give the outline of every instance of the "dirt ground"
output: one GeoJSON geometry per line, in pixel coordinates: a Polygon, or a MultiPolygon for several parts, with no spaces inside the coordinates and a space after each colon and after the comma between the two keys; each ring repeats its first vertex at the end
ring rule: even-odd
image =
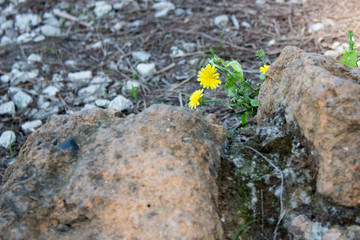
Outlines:
{"type": "MultiPolygon", "coordinates": [[[[157,63],[157,71],[155,75],[159,81],[141,82],[141,90],[137,94],[137,101],[134,100],[135,107],[132,111],[124,112],[124,116],[131,113],[138,113],[153,104],[158,103],[186,106],[188,96],[200,87],[196,80],[197,73],[205,64],[211,48],[224,59],[237,59],[243,67],[245,79],[257,80],[262,63],[255,56],[256,50],[264,49],[269,64],[275,61],[285,46],[296,46],[309,52],[328,53],[340,60],[341,54],[335,51],[338,43],[347,43],[346,30],[351,29],[360,35],[360,3],[356,0],[337,1],[333,0],[264,1],[246,0],[202,0],[198,1],[180,0],[172,1],[176,7],[188,10],[191,14],[174,15],[170,14],[161,18],[154,17],[153,1],[141,0],[135,5],[127,5],[114,13],[123,15],[125,23],[141,19],[144,23],[136,30],[126,27],[117,32],[111,32],[107,26],[114,24],[111,16],[105,16],[95,21],[94,29],[90,29],[76,23],[64,30],[67,34],[60,37],[50,37],[39,43],[12,44],[0,48],[0,74],[9,73],[14,62],[22,60],[31,53],[37,53],[43,56],[43,61],[50,65],[50,71],[41,75],[45,78],[39,83],[37,79],[31,79],[15,87],[31,89],[34,84],[50,84],[53,73],[63,71],[71,72],[64,63],[68,59],[74,59],[78,64],[78,71],[84,70],[101,71],[115,81],[108,87],[108,91],[131,79],[136,78],[136,70],[130,54],[134,51],[142,50],[151,54],[151,60],[157,63]],[[196,43],[194,51],[179,57],[170,56],[172,46],[182,43],[196,43]],[[229,15],[229,21],[224,28],[214,25],[214,18],[223,14],[229,15]],[[88,49],[88,45],[102,39],[111,38],[111,42],[98,49],[88,49]],[[111,60],[125,66],[122,70],[114,70],[107,67],[111,60]],[[310,26],[316,23],[322,24],[322,28],[317,31],[309,32],[310,26]],[[239,24],[238,30],[231,20],[230,16],[235,16],[239,24]]],[[[28,135],[21,130],[21,124],[32,119],[20,111],[14,116],[1,115],[0,128],[1,132],[12,128],[17,136],[17,142],[12,148],[14,154],[10,156],[8,149],[0,148],[0,176],[5,169],[7,162],[17,156],[28,135]]],[[[230,129],[240,121],[240,116],[234,116],[232,109],[221,103],[214,103],[197,109],[204,115],[214,113],[230,129]]],[[[75,111],[80,110],[83,105],[77,102],[73,90],[64,89],[55,97],[62,107],[60,114],[64,114],[70,110],[75,111]]],[[[30,11],[40,15],[52,9],[60,1],[30,0],[17,6],[24,13],[30,11]]],[[[206,97],[227,100],[225,90],[219,89],[206,93],[206,97]]],[[[5,95],[10,87],[9,83],[0,83],[0,95],[5,95]]],[[[126,97],[132,99],[131,93],[127,93],[126,97]]],[[[87,1],[76,1],[80,5],[87,1]]],[[[121,90],[117,89],[118,94],[122,94],[121,90]]],[[[35,100],[32,107],[36,105],[35,100]]]]}

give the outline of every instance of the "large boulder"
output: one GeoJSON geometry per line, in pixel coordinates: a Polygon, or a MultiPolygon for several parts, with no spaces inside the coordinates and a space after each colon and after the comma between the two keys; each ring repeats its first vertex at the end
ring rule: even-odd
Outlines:
{"type": "Polygon", "coordinates": [[[277,60],[269,69],[266,75],[266,80],[261,89],[259,97],[259,110],[257,118],[259,123],[284,110],[287,123],[293,125],[313,146],[313,150],[318,156],[318,164],[319,170],[317,180],[317,191],[324,196],[329,198],[336,203],[348,207],[360,206],[360,70],[346,66],[330,57],[322,56],[318,54],[307,53],[295,47],[286,47],[277,60]]]}
{"type": "Polygon", "coordinates": [[[6,170],[0,194],[0,239],[144,239],[222,239],[223,232],[218,214],[218,192],[216,182],[220,164],[220,156],[226,132],[213,116],[203,117],[195,112],[182,108],[163,105],[154,105],[138,115],[122,118],[120,112],[113,110],[92,109],[71,115],[57,117],[32,134],[25,143],[16,162],[6,170]]]}

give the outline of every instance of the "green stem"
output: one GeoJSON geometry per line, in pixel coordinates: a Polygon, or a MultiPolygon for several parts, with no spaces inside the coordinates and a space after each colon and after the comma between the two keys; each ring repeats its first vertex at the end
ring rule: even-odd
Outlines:
{"type": "Polygon", "coordinates": [[[262,221],[265,219],[258,219],[251,221],[245,224],[240,228],[238,230],[233,237],[232,240],[236,240],[240,233],[246,228],[250,225],[256,222],[262,221]]]}
{"type": "Polygon", "coordinates": [[[229,104],[227,101],[216,99],[212,100],[204,100],[203,102],[205,103],[218,102],[226,104],[229,104]]]}

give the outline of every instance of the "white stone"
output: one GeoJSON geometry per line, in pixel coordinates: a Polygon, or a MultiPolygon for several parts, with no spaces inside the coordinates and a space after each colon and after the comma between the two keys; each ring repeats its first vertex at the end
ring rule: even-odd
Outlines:
{"type": "Polygon", "coordinates": [[[49,17],[44,20],[44,25],[49,25],[57,27],[60,27],[61,26],[61,22],[51,14],[49,17]]]}
{"type": "Polygon", "coordinates": [[[78,95],[81,98],[82,102],[86,103],[94,101],[100,96],[102,96],[105,91],[105,87],[104,86],[90,85],[87,87],[83,88],[79,90],[78,95]]]}
{"type": "Polygon", "coordinates": [[[8,149],[10,145],[12,145],[16,140],[16,136],[14,132],[9,130],[8,130],[6,131],[5,131],[1,134],[0,139],[0,145],[5,148],[8,149]]]}
{"type": "Polygon", "coordinates": [[[15,27],[21,32],[30,31],[30,27],[33,26],[37,26],[41,21],[41,20],[40,16],[30,13],[26,13],[28,14],[17,14],[15,17],[15,27]]]}
{"type": "Polygon", "coordinates": [[[12,80],[11,78],[10,81],[13,86],[14,85],[27,81],[29,79],[33,79],[39,76],[39,71],[40,70],[36,69],[29,71],[24,72],[17,70],[19,69],[14,68],[11,73],[13,74],[12,80]]]}
{"type": "Polygon", "coordinates": [[[63,63],[67,66],[70,67],[75,68],[77,64],[76,61],[72,60],[68,59],[70,60],[67,60],[63,63]]]}
{"type": "Polygon", "coordinates": [[[317,32],[323,29],[324,27],[325,26],[321,23],[316,23],[311,25],[310,25],[308,30],[310,34],[311,33],[317,32]]]}
{"type": "Polygon", "coordinates": [[[198,58],[194,58],[194,59],[189,60],[189,64],[192,65],[196,65],[198,62],[199,61],[198,58]]]}
{"type": "Polygon", "coordinates": [[[95,3],[95,7],[94,11],[96,15],[97,18],[101,17],[105,15],[111,11],[112,10],[112,6],[103,1],[100,1],[95,3]]]}
{"type": "Polygon", "coordinates": [[[56,27],[57,26],[47,25],[43,25],[45,26],[41,26],[40,29],[41,33],[46,36],[61,36],[61,32],[60,28],[56,27]]]}
{"type": "Polygon", "coordinates": [[[175,5],[172,3],[167,1],[164,1],[160,2],[153,4],[153,8],[158,11],[165,9],[175,10],[173,9],[175,9],[175,5]]]}
{"type": "Polygon", "coordinates": [[[86,104],[85,104],[83,108],[80,110],[85,110],[92,109],[98,107],[94,104],[92,103],[88,103],[86,104]]]}
{"type": "Polygon", "coordinates": [[[48,109],[51,105],[52,104],[48,101],[43,101],[45,102],[40,103],[42,104],[38,103],[39,109],[48,109]]]}
{"type": "Polygon", "coordinates": [[[102,48],[103,45],[101,41],[98,41],[94,43],[87,46],[87,49],[98,49],[102,48]]]}
{"type": "Polygon", "coordinates": [[[142,63],[138,64],[136,68],[140,76],[144,78],[150,77],[152,75],[156,72],[155,65],[154,63],[144,64],[146,63],[142,63]]]}
{"type": "Polygon", "coordinates": [[[8,45],[6,44],[11,44],[13,41],[10,37],[6,36],[4,36],[1,38],[1,42],[0,45],[3,46],[8,45]]]}
{"type": "Polygon", "coordinates": [[[112,81],[112,79],[107,76],[98,76],[94,77],[90,82],[90,85],[104,86],[105,87],[109,85],[112,81]]]}
{"type": "Polygon", "coordinates": [[[33,42],[39,42],[45,40],[45,36],[43,35],[40,35],[36,36],[33,40],[33,42]]]}
{"type": "Polygon", "coordinates": [[[11,28],[12,28],[13,24],[13,20],[8,20],[2,23],[0,28],[1,30],[5,30],[11,28]]]}
{"type": "Polygon", "coordinates": [[[183,51],[176,46],[172,46],[170,50],[171,50],[170,56],[173,57],[180,57],[184,55],[184,51],[183,51]]]}
{"type": "Polygon", "coordinates": [[[133,88],[138,88],[140,87],[140,83],[138,81],[134,80],[130,80],[128,81],[127,81],[124,87],[126,91],[132,91],[133,88]]]}
{"type": "Polygon", "coordinates": [[[159,2],[154,4],[153,3],[153,7],[157,12],[155,13],[155,17],[160,18],[158,17],[163,17],[167,16],[168,12],[175,9],[175,5],[173,3],[169,2],[159,2]]]}
{"type": "Polygon", "coordinates": [[[155,13],[155,17],[163,17],[167,16],[168,12],[175,9],[175,5],[173,3],[164,1],[162,2],[160,2],[153,4],[153,8],[158,12],[155,13]]]}
{"type": "Polygon", "coordinates": [[[21,108],[25,109],[33,100],[31,96],[26,93],[22,91],[18,91],[13,97],[13,100],[16,105],[20,108],[21,108]]]}
{"type": "Polygon", "coordinates": [[[19,43],[24,43],[32,41],[33,39],[36,35],[34,32],[29,32],[31,33],[26,32],[28,33],[24,33],[20,35],[16,38],[16,42],[19,43]]]}
{"type": "Polygon", "coordinates": [[[189,52],[194,52],[196,49],[196,44],[194,43],[183,42],[182,47],[186,52],[191,53],[189,52]]]}
{"type": "Polygon", "coordinates": [[[95,105],[99,107],[102,107],[107,108],[109,106],[110,102],[109,100],[105,99],[99,99],[95,100],[95,105]]]}
{"type": "Polygon", "coordinates": [[[111,27],[111,31],[114,32],[121,31],[119,30],[123,29],[126,24],[126,22],[122,21],[120,21],[113,25],[113,27],[111,27]]]}
{"type": "Polygon", "coordinates": [[[122,0],[121,2],[119,2],[113,3],[113,8],[117,10],[121,9],[125,4],[122,0]]]}
{"type": "Polygon", "coordinates": [[[6,83],[8,83],[10,81],[10,77],[9,74],[5,74],[0,77],[1,82],[6,83]]]}
{"type": "Polygon", "coordinates": [[[128,23],[128,28],[131,30],[137,30],[143,22],[142,20],[135,20],[135,21],[128,23]]]}
{"type": "Polygon", "coordinates": [[[17,12],[18,12],[16,8],[15,9],[13,4],[9,4],[1,13],[3,16],[7,16],[17,14],[17,12]]]}
{"type": "Polygon", "coordinates": [[[15,106],[14,102],[10,101],[5,103],[4,103],[0,105],[0,114],[7,114],[11,115],[15,114],[15,106]]]}
{"type": "Polygon", "coordinates": [[[335,41],[330,47],[331,49],[335,49],[334,50],[340,46],[340,42],[339,41],[335,41]]]}
{"type": "Polygon", "coordinates": [[[233,24],[236,30],[237,29],[238,31],[239,27],[239,23],[235,15],[231,15],[231,17],[230,17],[233,24]]]}
{"type": "Polygon", "coordinates": [[[334,57],[334,58],[338,56],[338,55],[337,51],[331,50],[327,50],[329,51],[325,51],[324,54],[325,56],[329,56],[334,57]]]}
{"type": "Polygon", "coordinates": [[[32,53],[32,54],[29,55],[27,59],[27,63],[30,64],[32,64],[36,62],[40,62],[41,64],[42,60],[42,57],[40,55],[32,53]]]}
{"type": "Polygon", "coordinates": [[[24,69],[28,68],[29,65],[24,61],[17,61],[19,62],[14,62],[12,66],[12,69],[16,69],[15,68],[20,70],[24,70],[24,69]]]}
{"type": "Polygon", "coordinates": [[[133,107],[133,103],[131,101],[120,95],[119,95],[111,101],[108,107],[108,109],[115,109],[119,111],[128,110],[126,109],[131,109],[133,107]]]}
{"type": "Polygon", "coordinates": [[[256,0],[255,3],[261,5],[265,4],[266,2],[266,0],[256,0]]]}
{"type": "Polygon", "coordinates": [[[229,20],[228,16],[226,15],[220,15],[216,17],[215,16],[214,23],[215,25],[222,28],[226,26],[229,20]]]}
{"type": "Polygon", "coordinates": [[[174,12],[175,15],[178,16],[185,15],[186,14],[184,9],[180,8],[176,8],[174,12]]]}
{"type": "Polygon", "coordinates": [[[69,73],[68,76],[69,80],[74,81],[81,80],[85,80],[83,79],[87,80],[91,78],[92,78],[92,72],[88,70],[86,71],[82,71],[73,73],[69,73]]]}
{"type": "Polygon", "coordinates": [[[25,122],[25,123],[21,125],[22,130],[26,133],[30,133],[35,131],[35,129],[36,129],[42,125],[42,121],[40,120],[35,120],[33,121],[25,122]]]}
{"type": "Polygon", "coordinates": [[[132,56],[135,61],[144,62],[148,61],[151,55],[150,54],[143,51],[134,51],[133,53],[132,51],[132,56]]]}
{"type": "Polygon", "coordinates": [[[79,90],[78,95],[81,96],[86,97],[91,95],[95,93],[99,90],[98,86],[94,85],[90,85],[87,87],[83,88],[79,90]]]}
{"type": "Polygon", "coordinates": [[[251,28],[251,26],[248,22],[244,21],[241,23],[241,27],[242,26],[246,28],[251,28]]]}
{"type": "Polygon", "coordinates": [[[23,89],[16,87],[9,87],[7,93],[8,91],[8,94],[12,95],[10,94],[15,94],[23,89]]]}
{"type": "Polygon", "coordinates": [[[271,39],[268,43],[268,46],[271,46],[275,44],[276,42],[276,40],[275,39],[271,39]]]}
{"type": "Polygon", "coordinates": [[[44,94],[50,96],[54,96],[60,91],[57,87],[53,86],[49,86],[45,88],[42,92],[44,94]]]}

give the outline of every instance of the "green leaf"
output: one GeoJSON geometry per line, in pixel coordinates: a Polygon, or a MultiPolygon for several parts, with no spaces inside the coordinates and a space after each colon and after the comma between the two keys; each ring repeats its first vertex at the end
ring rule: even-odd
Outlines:
{"type": "Polygon", "coordinates": [[[225,87],[225,91],[226,90],[229,97],[236,97],[236,94],[235,89],[233,85],[225,87]]]}
{"type": "Polygon", "coordinates": [[[257,98],[255,99],[251,99],[250,104],[254,107],[258,107],[258,99],[257,98]]]}
{"type": "Polygon", "coordinates": [[[232,68],[237,72],[242,72],[242,68],[238,61],[234,60],[229,63],[232,68]]]}
{"type": "Polygon", "coordinates": [[[246,111],[243,115],[242,113],[241,120],[242,126],[245,126],[247,122],[247,117],[248,113],[246,111]]]}
{"type": "Polygon", "coordinates": [[[357,57],[358,59],[357,52],[354,50],[353,50],[349,52],[346,50],[345,49],[343,56],[340,61],[342,63],[348,66],[355,67],[356,67],[357,63],[357,57]]]}

